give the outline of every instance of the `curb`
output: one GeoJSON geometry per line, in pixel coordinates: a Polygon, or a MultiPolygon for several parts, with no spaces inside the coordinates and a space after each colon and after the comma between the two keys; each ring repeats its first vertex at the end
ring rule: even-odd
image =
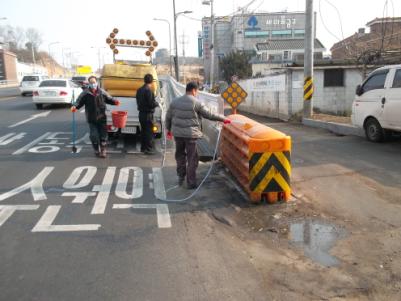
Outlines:
{"type": "Polygon", "coordinates": [[[310,127],[319,128],[325,129],[335,134],[348,136],[352,135],[353,136],[365,137],[365,135],[363,129],[357,127],[352,125],[345,124],[332,122],[328,122],[317,120],[306,118],[305,117],[302,121],[303,124],[310,127]]]}

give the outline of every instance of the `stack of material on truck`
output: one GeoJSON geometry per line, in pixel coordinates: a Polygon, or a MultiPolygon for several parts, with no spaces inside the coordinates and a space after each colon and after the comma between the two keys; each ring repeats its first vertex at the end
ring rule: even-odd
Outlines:
{"type": "Polygon", "coordinates": [[[148,64],[125,65],[121,64],[106,64],[103,68],[101,79],[101,84],[102,88],[106,90],[109,94],[115,97],[119,96],[122,97],[136,97],[136,92],[144,83],[143,79],[146,74],[152,74],[154,81],[152,85],[152,91],[155,93],[158,88],[158,84],[157,75],[155,69],[152,65],[148,64]]]}

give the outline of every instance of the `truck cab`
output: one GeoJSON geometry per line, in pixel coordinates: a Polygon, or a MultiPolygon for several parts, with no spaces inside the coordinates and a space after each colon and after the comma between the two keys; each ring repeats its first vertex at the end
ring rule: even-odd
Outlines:
{"type": "MultiPolygon", "coordinates": [[[[120,106],[118,107],[107,105],[106,111],[108,132],[115,133],[120,130],[112,125],[111,112],[115,110],[128,112],[126,127],[121,129],[121,133],[134,135],[140,132],[139,113],[137,107],[136,92],[144,83],[143,77],[147,74],[152,74],[154,81],[152,85],[152,90],[156,97],[157,102],[161,105],[165,104],[160,92],[160,85],[155,68],[150,64],[131,64],[118,63],[114,64],[108,64],[104,65],[102,74],[100,78],[100,86],[106,91],[121,102],[120,106]]],[[[162,113],[159,107],[155,109],[153,125],[153,132],[157,138],[161,137],[162,129],[162,124],[161,119],[162,113]]]]}
{"type": "Polygon", "coordinates": [[[352,123],[357,126],[364,129],[367,139],[373,142],[379,142],[384,141],[386,137],[393,132],[401,132],[401,65],[391,65],[377,69],[370,73],[364,82],[356,87],[356,96],[352,106],[352,123]]]}

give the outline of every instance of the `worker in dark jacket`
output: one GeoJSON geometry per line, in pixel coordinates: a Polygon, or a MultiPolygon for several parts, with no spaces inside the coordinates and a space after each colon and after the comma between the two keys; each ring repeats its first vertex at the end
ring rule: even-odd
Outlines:
{"type": "Polygon", "coordinates": [[[88,80],[90,86],[81,93],[76,102],[76,106],[71,106],[71,111],[75,112],[85,105],[86,118],[89,125],[90,137],[95,153],[96,157],[106,158],[107,132],[106,103],[112,105],[120,105],[119,101],[113,98],[104,90],[98,87],[96,76],[91,76],[88,80]]]}
{"type": "Polygon", "coordinates": [[[153,116],[155,109],[158,105],[156,101],[155,96],[151,89],[151,86],[154,80],[152,74],[146,74],[144,77],[144,85],[138,89],[136,94],[137,106],[139,113],[139,119],[141,127],[141,151],[146,154],[154,154],[153,135],[153,116]]]}
{"type": "Polygon", "coordinates": [[[219,121],[230,124],[230,120],[221,115],[212,113],[206,106],[196,99],[198,91],[198,85],[194,82],[189,82],[186,87],[186,94],[173,100],[170,105],[166,115],[166,122],[167,136],[170,140],[172,136],[174,136],[176,147],[175,157],[177,165],[178,184],[181,186],[187,177],[187,189],[193,189],[197,187],[196,178],[196,171],[198,164],[198,157],[196,143],[197,139],[202,137],[201,125],[199,117],[203,117],[210,120],[219,121]]]}

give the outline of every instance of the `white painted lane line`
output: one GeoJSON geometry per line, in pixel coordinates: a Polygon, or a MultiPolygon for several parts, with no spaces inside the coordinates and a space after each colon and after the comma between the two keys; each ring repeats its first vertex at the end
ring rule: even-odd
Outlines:
{"type": "Polygon", "coordinates": [[[12,216],[15,211],[20,210],[35,210],[39,208],[39,205],[0,205],[0,227],[12,216]]]}
{"type": "Polygon", "coordinates": [[[18,97],[2,97],[1,99],[0,97],[0,101],[3,101],[15,99],[18,97]]]}
{"type": "Polygon", "coordinates": [[[112,209],[131,209],[129,208],[138,209],[156,209],[158,226],[160,228],[171,228],[172,225],[170,216],[168,206],[167,204],[114,204],[112,209]]]}
{"type": "Polygon", "coordinates": [[[125,167],[120,170],[118,181],[115,192],[117,197],[125,199],[133,199],[142,197],[143,193],[143,170],[139,167],[125,167]],[[127,189],[130,171],[133,173],[132,190],[130,194],[127,193],[127,189]]]}
{"type": "Polygon", "coordinates": [[[52,111],[48,111],[41,113],[32,115],[28,118],[12,125],[8,126],[8,128],[11,128],[16,127],[20,125],[24,124],[35,119],[42,117],[47,117],[50,113],[52,111]]]}
{"type": "Polygon", "coordinates": [[[153,173],[154,193],[155,197],[158,199],[162,200],[166,200],[166,193],[164,183],[163,176],[161,168],[155,167],[152,168],[153,173]]]}
{"type": "Polygon", "coordinates": [[[0,138],[0,146],[4,146],[7,145],[16,140],[19,140],[23,138],[26,134],[25,132],[21,133],[18,133],[20,134],[14,133],[10,133],[5,135],[1,137],[0,138]]]}
{"type": "Polygon", "coordinates": [[[97,185],[93,187],[92,191],[95,191],[99,192],[94,204],[91,214],[104,214],[111,189],[116,171],[116,167],[108,167],[102,183],[102,185],[97,185]]]}
{"type": "Polygon", "coordinates": [[[94,166],[83,166],[75,168],[69,177],[63,185],[63,188],[68,189],[76,189],[85,187],[89,185],[94,177],[98,169],[94,166]],[[79,178],[81,180],[78,182],[79,178]]]}
{"type": "Polygon", "coordinates": [[[56,205],[48,206],[48,207],[40,219],[31,231],[34,232],[58,232],[81,231],[96,231],[102,226],[99,224],[86,224],[64,225],[53,225],[53,223],[62,206],[56,205]]]}
{"type": "Polygon", "coordinates": [[[30,148],[38,143],[43,140],[47,138],[53,132],[48,132],[43,135],[39,137],[23,147],[19,149],[13,153],[11,154],[14,155],[18,155],[23,153],[30,149],[30,148]]]}
{"type": "Polygon", "coordinates": [[[20,186],[8,192],[4,193],[0,195],[0,201],[2,201],[6,199],[14,196],[26,190],[30,189],[34,200],[37,201],[42,200],[46,200],[47,198],[43,188],[43,184],[48,175],[54,170],[54,167],[45,167],[36,177],[27,183],[20,186]]]}

